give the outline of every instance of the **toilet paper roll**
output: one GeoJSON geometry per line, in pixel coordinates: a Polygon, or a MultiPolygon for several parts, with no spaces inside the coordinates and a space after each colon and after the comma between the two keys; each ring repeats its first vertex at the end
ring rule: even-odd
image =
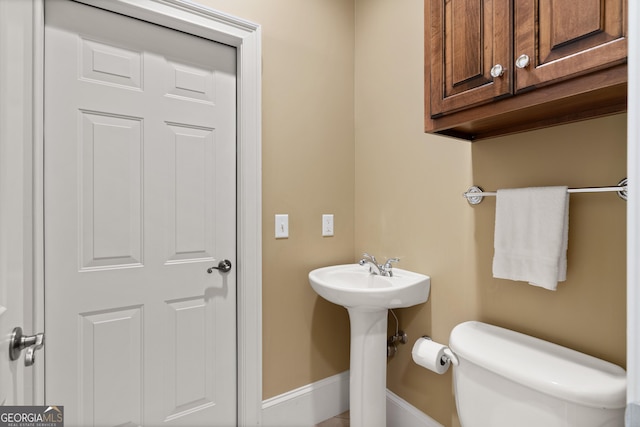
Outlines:
{"type": "Polygon", "coordinates": [[[422,337],[417,340],[414,345],[412,351],[412,357],[415,363],[432,371],[438,374],[444,374],[448,369],[451,363],[450,359],[447,355],[448,347],[433,341],[429,338],[422,337]]]}

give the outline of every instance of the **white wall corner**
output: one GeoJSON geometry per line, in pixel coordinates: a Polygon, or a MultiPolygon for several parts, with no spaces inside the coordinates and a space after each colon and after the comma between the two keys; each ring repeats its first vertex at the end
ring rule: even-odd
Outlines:
{"type": "Polygon", "coordinates": [[[441,424],[404,400],[389,390],[387,390],[387,411],[386,416],[387,420],[386,427],[443,427],[441,424]]]}
{"type": "Polygon", "coordinates": [[[349,410],[349,370],[263,401],[262,427],[311,427],[318,423],[349,410]]]}

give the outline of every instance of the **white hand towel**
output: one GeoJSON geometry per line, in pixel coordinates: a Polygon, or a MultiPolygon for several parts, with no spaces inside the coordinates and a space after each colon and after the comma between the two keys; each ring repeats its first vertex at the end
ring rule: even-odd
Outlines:
{"type": "Polygon", "coordinates": [[[558,187],[540,187],[498,190],[497,193],[494,244],[493,276],[498,278],[522,281],[551,290],[556,290],[558,282],[566,280],[566,258],[568,234],[568,217],[569,197],[566,186],[558,187]]]}

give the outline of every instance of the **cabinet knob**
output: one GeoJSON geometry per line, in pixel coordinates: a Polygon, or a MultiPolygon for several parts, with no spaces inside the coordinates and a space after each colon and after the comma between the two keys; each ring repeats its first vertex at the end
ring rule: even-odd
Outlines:
{"type": "Polygon", "coordinates": [[[529,65],[530,61],[529,55],[523,54],[517,58],[515,63],[517,68],[521,69],[525,68],[529,65]]]}
{"type": "Polygon", "coordinates": [[[496,78],[502,76],[504,73],[504,67],[500,64],[496,64],[491,68],[490,73],[493,78],[496,78]]]}

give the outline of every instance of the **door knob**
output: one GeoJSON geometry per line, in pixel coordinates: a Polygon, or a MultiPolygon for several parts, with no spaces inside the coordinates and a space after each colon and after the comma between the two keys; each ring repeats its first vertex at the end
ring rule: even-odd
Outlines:
{"type": "Polygon", "coordinates": [[[217,266],[213,266],[206,270],[209,274],[213,273],[213,270],[216,269],[224,273],[228,272],[230,271],[232,267],[232,263],[228,260],[224,260],[220,261],[217,266]]]}
{"type": "Polygon", "coordinates": [[[22,327],[15,327],[10,338],[9,351],[10,360],[17,360],[19,357],[23,349],[27,348],[27,353],[25,357],[25,366],[32,366],[35,362],[35,351],[42,348],[44,345],[44,333],[40,333],[30,336],[23,335],[22,327]]]}

